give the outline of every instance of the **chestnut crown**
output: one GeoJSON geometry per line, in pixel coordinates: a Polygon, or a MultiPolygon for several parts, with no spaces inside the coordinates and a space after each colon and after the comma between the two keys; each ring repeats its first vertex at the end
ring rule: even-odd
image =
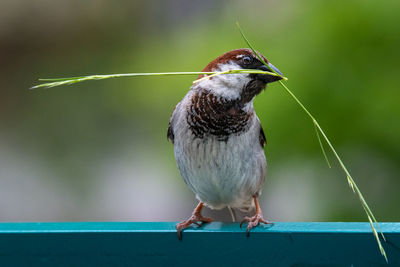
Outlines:
{"type": "MultiPolygon", "coordinates": [[[[251,49],[243,48],[239,49],[232,50],[223,54],[212,61],[201,71],[205,72],[216,71],[220,64],[226,64],[230,62],[234,62],[244,69],[256,69],[262,65],[263,65],[251,49]]],[[[269,63],[267,59],[262,55],[258,53],[260,57],[262,57],[265,62],[269,63]]]]}

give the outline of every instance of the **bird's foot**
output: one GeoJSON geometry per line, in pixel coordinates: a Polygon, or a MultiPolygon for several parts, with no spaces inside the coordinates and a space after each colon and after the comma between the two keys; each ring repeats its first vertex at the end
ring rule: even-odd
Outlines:
{"type": "Polygon", "coordinates": [[[263,219],[263,216],[261,212],[260,213],[256,213],[254,216],[250,217],[246,216],[242,221],[240,224],[240,227],[242,227],[242,224],[246,222],[248,223],[247,228],[246,235],[249,236],[249,233],[251,229],[255,227],[259,224],[262,223],[266,224],[270,224],[272,223],[268,221],[263,219]]]}
{"type": "Polygon", "coordinates": [[[181,235],[182,230],[187,228],[191,226],[191,224],[194,224],[200,227],[202,224],[211,222],[212,220],[211,218],[205,217],[204,217],[200,214],[193,214],[189,219],[181,222],[176,225],[176,228],[179,240],[182,240],[182,233],[181,235]]]}
{"type": "Polygon", "coordinates": [[[200,214],[203,204],[201,201],[194,211],[191,217],[188,219],[177,224],[176,227],[177,232],[179,241],[180,240],[182,240],[182,230],[187,228],[191,226],[191,224],[194,224],[200,227],[202,224],[212,222],[212,219],[207,217],[202,216],[201,213],[200,214]]]}

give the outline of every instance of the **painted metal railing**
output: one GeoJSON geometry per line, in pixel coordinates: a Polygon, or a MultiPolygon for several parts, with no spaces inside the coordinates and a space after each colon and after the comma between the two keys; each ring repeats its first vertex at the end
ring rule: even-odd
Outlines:
{"type": "Polygon", "coordinates": [[[380,253],[370,227],[369,223],[355,223],[277,222],[272,225],[260,226],[253,230],[248,238],[245,234],[245,228],[241,229],[237,223],[210,223],[199,228],[193,227],[184,231],[182,241],[178,241],[173,222],[75,222],[73,223],[0,223],[0,266],[204,266],[319,266],[324,265],[335,266],[400,266],[400,223],[381,223],[381,228],[387,239],[383,244],[389,260],[388,265],[380,253]]]}

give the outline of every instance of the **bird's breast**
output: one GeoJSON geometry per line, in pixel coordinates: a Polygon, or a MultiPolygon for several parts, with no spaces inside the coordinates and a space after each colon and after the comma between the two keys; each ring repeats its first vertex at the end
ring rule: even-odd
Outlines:
{"type": "Polygon", "coordinates": [[[221,208],[226,206],[237,207],[244,207],[250,205],[253,195],[261,191],[266,172],[266,162],[264,152],[259,143],[259,128],[255,114],[247,118],[238,125],[231,122],[232,118],[226,118],[228,126],[220,127],[212,120],[208,118],[209,114],[200,114],[198,119],[189,118],[184,125],[176,129],[175,141],[174,145],[175,155],[179,169],[185,181],[201,201],[214,208],[221,208]],[[208,125],[212,123],[212,128],[208,125]]]}
{"type": "Polygon", "coordinates": [[[218,97],[207,91],[195,91],[190,100],[190,104],[187,106],[186,119],[189,128],[195,137],[202,139],[206,135],[210,135],[214,136],[221,141],[227,141],[231,135],[236,135],[247,131],[254,115],[254,111],[245,111],[235,102],[218,97]]]}

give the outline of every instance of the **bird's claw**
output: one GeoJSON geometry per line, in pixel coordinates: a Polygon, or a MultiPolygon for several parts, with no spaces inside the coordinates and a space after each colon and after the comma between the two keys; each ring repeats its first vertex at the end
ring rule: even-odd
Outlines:
{"type": "Polygon", "coordinates": [[[257,213],[252,217],[250,217],[246,216],[242,221],[240,224],[240,228],[242,228],[242,224],[246,222],[248,223],[246,234],[246,236],[249,236],[249,233],[252,228],[256,227],[259,223],[270,224],[272,224],[268,221],[263,219],[263,217],[261,213],[257,213]]]}
{"type": "Polygon", "coordinates": [[[176,225],[176,228],[179,240],[182,240],[182,230],[187,228],[190,227],[191,224],[194,224],[200,227],[205,223],[213,222],[212,221],[212,219],[207,217],[204,217],[200,214],[193,214],[189,219],[181,222],[176,225]]]}

